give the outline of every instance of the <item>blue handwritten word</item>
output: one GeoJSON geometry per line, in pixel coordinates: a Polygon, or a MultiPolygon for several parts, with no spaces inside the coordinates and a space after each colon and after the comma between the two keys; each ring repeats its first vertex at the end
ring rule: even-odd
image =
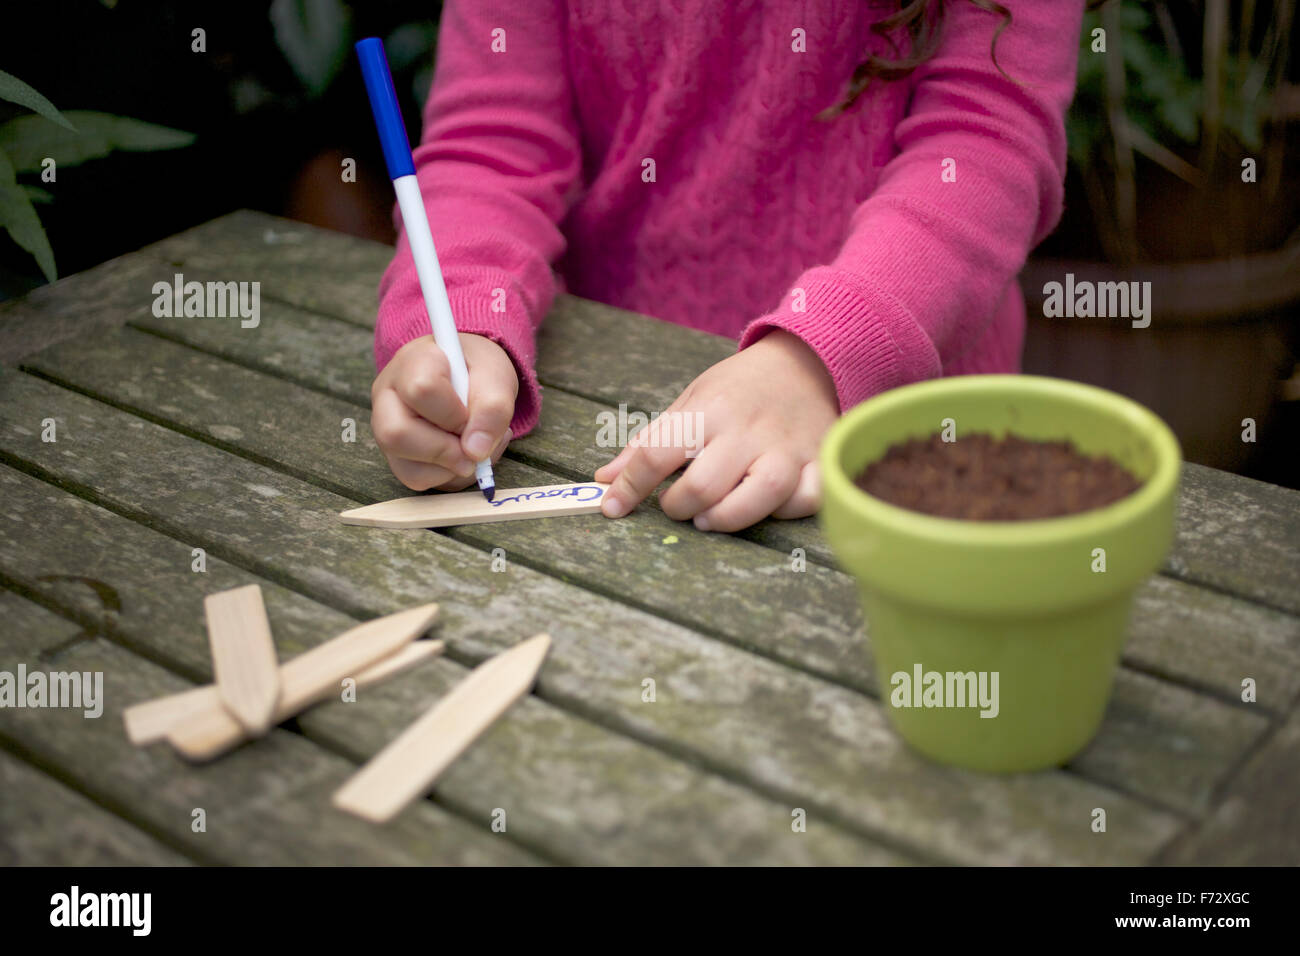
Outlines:
{"type": "Polygon", "coordinates": [[[562,488],[524,493],[512,496],[498,497],[490,503],[494,508],[509,502],[571,497],[580,502],[592,501],[600,498],[606,489],[597,485],[575,485],[562,488]]]}

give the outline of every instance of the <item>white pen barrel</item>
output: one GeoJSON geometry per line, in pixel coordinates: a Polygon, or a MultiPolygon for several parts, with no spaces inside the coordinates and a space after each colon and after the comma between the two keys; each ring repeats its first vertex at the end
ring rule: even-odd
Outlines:
{"type": "Polygon", "coordinates": [[[393,180],[399,207],[412,253],[435,339],[448,358],[452,385],[460,400],[468,406],[468,373],[431,233],[418,181],[416,175],[406,175],[393,180]]]}

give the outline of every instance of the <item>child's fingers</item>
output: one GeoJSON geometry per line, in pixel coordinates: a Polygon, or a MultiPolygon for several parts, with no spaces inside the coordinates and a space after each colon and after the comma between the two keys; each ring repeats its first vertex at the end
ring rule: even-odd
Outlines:
{"type": "MultiPolygon", "coordinates": [[[[687,393],[683,393],[668,408],[664,413],[636,432],[617,455],[594,473],[593,479],[602,482],[614,482],[638,448],[648,445],[660,445],[665,446],[674,444],[676,439],[682,439],[681,433],[673,434],[673,421],[678,414],[691,414],[682,410],[687,403],[687,393]]],[[[703,435],[697,435],[691,438],[691,450],[697,450],[705,439],[703,435]]]]}
{"type": "Polygon", "coordinates": [[[787,501],[773,511],[773,516],[780,519],[791,519],[804,517],[814,514],[819,510],[821,501],[821,485],[819,465],[817,461],[809,461],[802,468],[797,486],[787,501]]]}
{"type": "Polygon", "coordinates": [[[390,468],[396,478],[405,486],[416,491],[424,491],[444,485],[453,480],[457,480],[458,476],[445,469],[435,465],[405,459],[389,457],[388,461],[390,468]]]}
{"type": "Polygon", "coordinates": [[[602,512],[606,517],[617,518],[629,512],[643,500],[667,477],[679,468],[685,461],[685,451],[679,447],[656,447],[645,446],[636,448],[602,500],[602,512]]]}
{"type": "Polygon", "coordinates": [[[594,472],[593,479],[597,481],[611,483],[616,479],[640,445],[630,440],[617,455],[594,472]]]}
{"type": "Polygon", "coordinates": [[[748,527],[766,517],[790,498],[800,480],[800,469],[792,459],[778,453],[769,452],[762,455],[749,467],[742,481],[717,504],[695,516],[696,527],[703,531],[733,532],[748,527]]]}
{"type": "MultiPolygon", "coordinates": [[[[444,491],[460,491],[469,488],[475,484],[474,463],[470,463],[470,472],[468,476],[455,476],[440,484],[432,486],[437,490],[444,491]]],[[[493,452],[491,460],[495,463],[500,459],[512,437],[512,433],[508,429],[506,434],[501,438],[493,452]]]]}
{"type": "Polygon", "coordinates": [[[445,482],[437,485],[433,486],[434,490],[446,492],[452,492],[463,491],[470,488],[475,485],[475,478],[472,476],[467,478],[458,476],[454,476],[445,482]]]}
{"type": "Polygon", "coordinates": [[[375,395],[372,405],[371,429],[376,441],[386,456],[437,465],[451,472],[465,476],[474,475],[474,465],[462,452],[459,437],[436,427],[412,411],[392,389],[383,389],[375,395]]]}
{"type": "Polygon", "coordinates": [[[428,351],[420,351],[407,360],[400,373],[392,379],[391,386],[404,403],[417,414],[439,428],[460,435],[468,419],[468,413],[451,384],[449,365],[444,354],[433,345],[428,351]]]}
{"type": "Polygon", "coordinates": [[[495,463],[500,459],[513,437],[512,429],[507,428],[504,434],[500,439],[494,449],[490,460],[495,463]]]}
{"type": "Polygon", "coordinates": [[[638,449],[645,447],[650,443],[650,437],[656,433],[651,430],[657,428],[652,422],[650,425],[638,431],[612,460],[599,468],[593,476],[594,480],[604,482],[614,482],[638,449]]]}
{"type": "Polygon", "coordinates": [[[660,497],[660,504],[666,515],[675,520],[688,520],[719,503],[739,484],[752,460],[752,452],[747,454],[736,442],[721,438],[708,443],[677,480],[660,497]]]}
{"type": "Polygon", "coordinates": [[[512,420],[519,388],[518,376],[507,354],[495,343],[473,336],[463,336],[462,340],[466,345],[466,356],[469,374],[468,402],[469,410],[467,422],[460,431],[464,453],[475,461],[490,457],[512,420]]]}

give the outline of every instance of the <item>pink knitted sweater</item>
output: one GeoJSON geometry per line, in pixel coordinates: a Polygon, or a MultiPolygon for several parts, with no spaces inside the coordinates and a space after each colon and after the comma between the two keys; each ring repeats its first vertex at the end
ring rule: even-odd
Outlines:
{"type": "MultiPolygon", "coordinates": [[[[1053,228],[1060,216],[1066,153],[1063,116],[1072,95],[1082,3],[1002,0],[1014,17],[997,42],[995,67],[989,49],[1000,18],[965,0],[951,0],[938,54],[901,81],[874,84],[851,111],[826,122],[814,115],[838,100],[855,67],[870,50],[890,57],[889,45],[868,29],[895,5],[872,0],[446,0],[416,166],[458,327],[498,341],[517,366],[521,386],[512,428],[520,436],[536,424],[541,397],[534,370],[536,330],[559,290],[738,339],[742,349],[775,327],[798,335],[822,358],[834,379],[842,411],[883,390],[939,375],[1018,370],[1025,309],[1014,279],[1030,249],[1053,228]]],[[[375,351],[380,369],[404,343],[430,332],[414,266],[404,234],[381,284],[375,351]]]]}

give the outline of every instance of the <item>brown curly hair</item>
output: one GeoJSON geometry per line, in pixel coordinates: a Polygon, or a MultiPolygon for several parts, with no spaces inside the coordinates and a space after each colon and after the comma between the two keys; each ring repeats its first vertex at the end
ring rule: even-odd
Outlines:
{"type": "MultiPolygon", "coordinates": [[[[875,79],[887,82],[904,78],[920,65],[932,57],[940,44],[947,0],[897,0],[897,10],[871,26],[871,31],[887,39],[896,56],[892,59],[873,54],[855,68],[842,99],[818,115],[822,119],[830,119],[848,110],[875,79]],[[907,50],[901,49],[895,35],[900,30],[906,30],[907,50]]],[[[1002,18],[992,39],[991,54],[994,65],[1003,73],[997,62],[996,52],[997,40],[1012,20],[1010,10],[995,0],[965,0],[1002,18]]]]}

